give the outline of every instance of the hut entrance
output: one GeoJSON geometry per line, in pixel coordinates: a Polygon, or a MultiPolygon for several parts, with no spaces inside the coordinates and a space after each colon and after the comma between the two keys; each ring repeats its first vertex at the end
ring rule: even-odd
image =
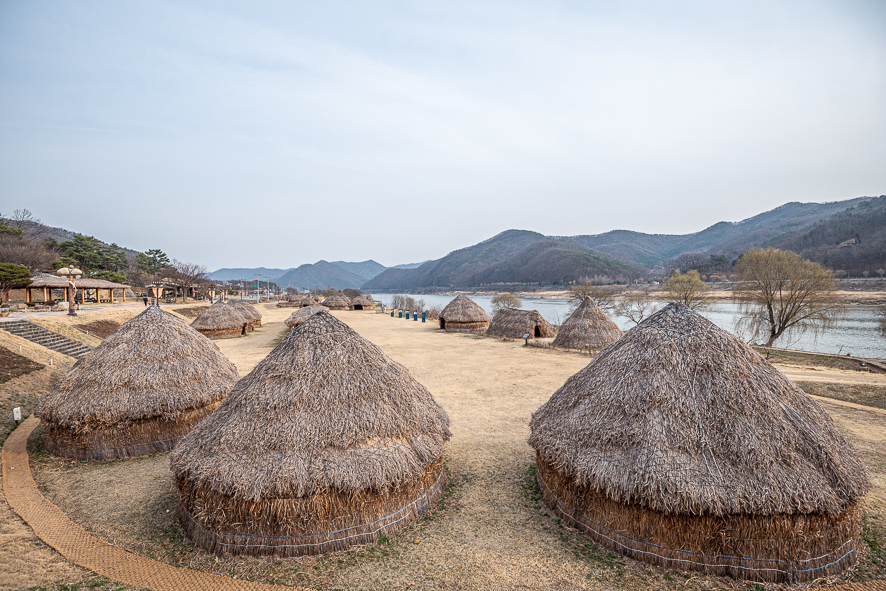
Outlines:
{"type": "Polygon", "coordinates": [[[363,306],[359,304],[355,304],[353,308],[355,309],[353,310],[363,310],[363,306]]]}
{"type": "Polygon", "coordinates": [[[540,338],[541,336],[540,328],[539,328],[537,324],[534,329],[534,334],[535,338],[540,338]]]}
{"type": "Polygon", "coordinates": [[[440,329],[445,329],[445,319],[442,317],[440,317],[439,320],[439,325],[440,329]]]}

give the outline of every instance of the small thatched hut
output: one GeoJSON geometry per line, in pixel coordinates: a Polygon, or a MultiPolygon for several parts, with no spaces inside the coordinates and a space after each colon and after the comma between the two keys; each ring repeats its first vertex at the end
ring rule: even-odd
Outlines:
{"type": "Polygon", "coordinates": [[[351,300],[349,307],[350,310],[370,310],[373,306],[373,302],[367,298],[362,295],[359,295],[351,300]]]}
{"type": "Polygon", "coordinates": [[[319,312],[298,326],[246,377],[240,380],[224,403],[177,446],[169,458],[180,498],[179,517],[186,532],[198,546],[216,553],[291,556],[341,550],[388,535],[410,523],[442,494],[445,477],[441,457],[443,446],[450,436],[448,415],[409,371],[327,312],[319,312]]]}
{"type": "Polygon", "coordinates": [[[302,307],[302,300],[304,300],[306,296],[299,294],[291,294],[284,296],[284,299],[276,304],[276,307],[281,308],[293,308],[302,307]]]}
{"type": "Polygon", "coordinates": [[[852,445],[836,430],[828,413],[745,343],[680,304],[670,304],[601,351],[590,364],[570,378],[532,417],[529,443],[537,450],[537,480],[545,501],[568,525],[581,529],[603,545],[637,559],[672,568],[691,569],[764,581],[796,583],[831,576],[856,561],[859,538],[858,506],[868,486],[865,469],[852,445]]]}
{"type": "Polygon", "coordinates": [[[341,296],[333,295],[323,300],[322,305],[330,309],[335,310],[346,310],[349,304],[348,300],[341,296]]]}
{"type": "Polygon", "coordinates": [[[285,325],[291,328],[297,326],[315,314],[321,312],[328,312],[329,309],[321,305],[314,305],[309,307],[300,309],[292,313],[290,317],[284,321],[285,325]]]}
{"type": "Polygon", "coordinates": [[[240,300],[233,300],[228,303],[234,307],[250,324],[249,330],[261,327],[261,320],[262,316],[253,305],[248,302],[240,300]]]}
{"type": "Polygon", "coordinates": [[[44,423],[46,449],[56,455],[81,460],[103,460],[137,456],[169,450],[200,421],[217,407],[238,380],[238,371],[212,342],[178,318],[160,310],[159,306],[151,306],[103,340],[95,350],[80,358],[74,366],[39,403],[35,413],[44,423]]]}
{"type": "Polygon", "coordinates": [[[490,321],[489,317],[481,307],[464,294],[460,294],[447,305],[439,315],[439,328],[453,332],[481,332],[487,329],[490,321]]]}
{"type": "Polygon", "coordinates": [[[552,325],[545,320],[539,312],[535,310],[531,311],[511,308],[501,308],[494,316],[486,332],[513,338],[521,338],[527,334],[532,338],[547,338],[555,336],[556,331],[552,325]]]}
{"type": "Polygon", "coordinates": [[[589,298],[587,297],[560,327],[552,344],[557,347],[580,349],[600,349],[619,339],[622,334],[617,325],[589,298]]]}
{"type": "Polygon", "coordinates": [[[251,322],[242,315],[237,308],[223,301],[218,301],[202,312],[191,322],[191,327],[211,339],[231,338],[246,334],[251,328],[251,322]]]}
{"type": "Polygon", "coordinates": [[[320,300],[316,297],[312,295],[308,295],[301,299],[301,307],[307,307],[320,304],[320,300]]]}

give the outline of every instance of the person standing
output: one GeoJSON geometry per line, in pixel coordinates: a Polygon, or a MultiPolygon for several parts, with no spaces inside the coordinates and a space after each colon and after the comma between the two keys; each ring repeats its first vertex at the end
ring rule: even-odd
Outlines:
{"type": "Polygon", "coordinates": [[[146,295],[143,296],[143,301],[145,306],[148,306],[148,299],[146,295]]]}

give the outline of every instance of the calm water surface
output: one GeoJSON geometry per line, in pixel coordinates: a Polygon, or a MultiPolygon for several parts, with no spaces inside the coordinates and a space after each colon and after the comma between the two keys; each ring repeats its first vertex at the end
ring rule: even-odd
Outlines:
{"type": "MultiPolygon", "coordinates": [[[[886,339],[878,332],[878,321],[874,308],[866,306],[850,306],[847,312],[834,329],[817,337],[808,334],[797,337],[782,337],[774,343],[779,347],[816,352],[839,354],[882,359],[886,358],[886,339]]],[[[549,322],[560,324],[570,315],[570,305],[567,300],[551,299],[521,298],[525,310],[537,309],[549,322]]],[[[717,302],[702,314],[718,326],[749,340],[749,336],[737,332],[736,323],[739,318],[737,302],[717,302]]],[[[424,299],[427,308],[437,305],[446,306],[455,296],[405,294],[417,299],[424,299]]],[[[491,296],[477,296],[471,298],[491,315],[491,296]]],[[[627,330],[635,326],[626,317],[611,316],[621,330],[627,330]]],[[[373,294],[373,298],[389,304],[393,294],[373,294]]]]}

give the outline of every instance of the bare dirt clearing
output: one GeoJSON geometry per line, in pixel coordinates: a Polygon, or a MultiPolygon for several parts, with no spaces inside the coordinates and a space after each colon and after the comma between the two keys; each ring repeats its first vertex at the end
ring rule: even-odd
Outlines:
{"type": "MultiPolygon", "coordinates": [[[[444,454],[452,482],[440,510],[400,534],[367,547],[330,556],[293,559],[215,559],[184,540],[174,517],[175,498],[166,454],[140,459],[89,464],[63,461],[41,454],[39,432],[32,436],[32,467],[43,493],[83,527],[110,542],[168,563],[271,582],[352,589],[516,589],[684,589],[745,587],[731,580],[653,568],[612,554],[559,525],[540,504],[530,473],[534,455],[526,443],[530,414],[570,376],[588,363],[588,355],[524,347],[521,341],[507,341],[466,334],[441,333],[431,324],[393,319],[382,314],[343,311],[333,313],[407,367],[451,414],[453,437],[444,454]]],[[[868,538],[883,540],[886,511],[886,415],[833,403],[824,403],[838,427],[855,442],[870,469],[873,486],[866,505],[868,538]]],[[[292,311],[262,306],[263,326],[248,336],[216,342],[244,376],[277,344],[287,328],[281,323],[292,311]]],[[[851,573],[857,581],[884,575],[870,563],[851,573]]],[[[5,559],[0,545],[0,563],[5,559]]]]}

